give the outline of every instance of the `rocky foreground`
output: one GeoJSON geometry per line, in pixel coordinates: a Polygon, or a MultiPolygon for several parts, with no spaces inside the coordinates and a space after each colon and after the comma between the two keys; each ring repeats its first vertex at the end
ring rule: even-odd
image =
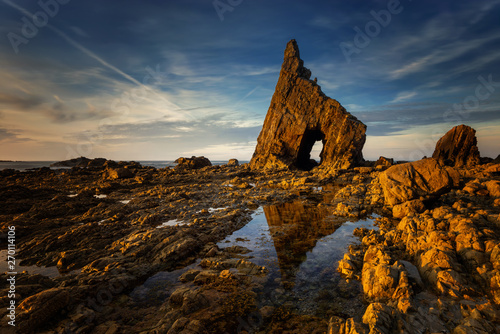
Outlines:
{"type": "MultiPolygon", "coordinates": [[[[176,168],[155,169],[134,163],[90,160],[86,166],[62,170],[42,169],[30,172],[0,171],[1,224],[2,238],[6,238],[9,225],[16,226],[18,255],[22,265],[55,266],[65,275],[51,278],[26,272],[16,276],[17,333],[26,333],[284,333],[500,333],[500,164],[494,161],[469,167],[446,165],[438,159],[429,158],[415,162],[391,166],[389,159],[347,170],[314,168],[310,171],[273,170],[257,171],[233,161],[229,165],[211,166],[204,160],[182,159],[176,168]],[[325,296],[331,303],[321,308],[321,300],[310,301],[312,311],[305,315],[292,303],[263,292],[269,278],[267,268],[254,264],[250,253],[242,247],[220,247],[215,244],[246,224],[257,207],[291,202],[307,203],[308,207],[321,208],[326,215],[354,220],[374,212],[379,214],[379,230],[355,229],[361,243],[351,246],[340,262],[332,261],[331,267],[342,273],[343,279],[337,281],[338,289],[325,296]],[[179,285],[155,290],[168,297],[159,301],[152,295],[142,304],[132,300],[130,292],[156,273],[181,269],[189,265],[178,279],[179,285]],[[186,223],[158,228],[171,219],[186,223]]],[[[2,275],[0,282],[1,294],[2,332],[7,331],[7,275],[2,275]]],[[[316,227],[321,217],[310,216],[311,224],[316,227]]],[[[311,233],[322,234],[315,227],[311,233]]]]}

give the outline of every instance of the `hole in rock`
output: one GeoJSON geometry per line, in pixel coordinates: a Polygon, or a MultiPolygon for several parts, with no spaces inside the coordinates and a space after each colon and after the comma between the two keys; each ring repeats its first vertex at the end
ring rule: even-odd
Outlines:
{"type": "Polygon", "coordinates": [[[304,170],[310,170],[314,167],[319,165],[322,161],[323,149],[325,143],[324,140],[324,134],[319,130],[306,130],[302,138],[298,152],[296,164],[297,168],[304,170]]]}
{"type": "Polygon", "coordinates": [[[315,160],[318,165],[319,165],[321,161],[321,157],[320,155],[322,151],[323,147],[323,145],[322,141],[316,141],[313,146],[310,153],[310,159],[311,159],[315,160]]]}

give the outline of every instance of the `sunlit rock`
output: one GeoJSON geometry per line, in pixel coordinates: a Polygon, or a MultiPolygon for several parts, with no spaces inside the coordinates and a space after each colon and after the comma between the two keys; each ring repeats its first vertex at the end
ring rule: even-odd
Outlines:
{"type": "Polygon", "coordinates": [[[310,79],[311,71],[303,66],[303,62],[300,58],[298,46],[295,40],[291,40],[287,45],[279,79],[261,132],[258,138],[256,148],[250,163],[251,168],[295,168],[309,170],[318,164],[310,158],[311,151],[316,141],[321,141],[323,145],[320,164],[329,168],[351,168],[363,162],[362,149],[365,142],[365,137],[366,126],[342,107],[339,102],[326,96],[316,82],[310,79]]]}

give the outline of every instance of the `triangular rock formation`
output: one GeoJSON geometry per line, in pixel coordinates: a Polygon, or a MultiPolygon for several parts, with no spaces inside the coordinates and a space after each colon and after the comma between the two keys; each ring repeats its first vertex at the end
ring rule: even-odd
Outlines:
{"type": "Polygon", "coordinates": [[[326,96],[322,91],[316,80],[310,80],[311,71],[303,66],[303,62],[300,58],[298,46],[295,40],[291,40],[287,45],[279,79],[254,153],[250,163],[251,168],[296,168],[308,170],[316,165],[310,158],[310,152],[315,142],[319,140],[323,141],[323,148],[321,154],[321,165],[331,168],[347,169],[363,162],[362,150],[366,137],[366,126],[342,107],[339,102],[326,96]]]}
{"type": "Polygon", "coordinates": [[[463,125],[456,126],[450,130],[437,142],[435,150],[432,157],[450,166],[460,167],[464,166],[469,167],[476,165],[480,163],[480,154],[477,145],[477,139],[475,135],[476,131],[469,126],[461,124],[463,125]]]}

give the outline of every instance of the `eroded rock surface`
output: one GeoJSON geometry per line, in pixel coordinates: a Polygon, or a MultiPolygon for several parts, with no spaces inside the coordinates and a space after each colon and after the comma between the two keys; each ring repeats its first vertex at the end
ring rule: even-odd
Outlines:
{"type": "Polygon", "coordinates": [[[379,180],[382,187],[386,202],[391,205],[395,205],[403,203],[407,201],[431,195],[438,195],[458,185],[460,175],[451,167],[440,165],[436,159],[432,158],[428,158],[417,161],[393,166],[380,174],[379,180]]]}
{"type": "Polygon", "coordinates": [[[363,162],[362,150],[365,140],[366,126],[342,107],[339,102],[326,96],[316,82],[310,79],[311,71],[303,66],[296,40],[291,40],[287,45],[279,79],[253,156],[250,163],[252,168],[296,168],[308,170],[317,164],[309,158],[311,150],[316,141],[322,141],[323,149],[320,155],[321,159],[321,165],[331,168],[350,168],[363,162]]]}

